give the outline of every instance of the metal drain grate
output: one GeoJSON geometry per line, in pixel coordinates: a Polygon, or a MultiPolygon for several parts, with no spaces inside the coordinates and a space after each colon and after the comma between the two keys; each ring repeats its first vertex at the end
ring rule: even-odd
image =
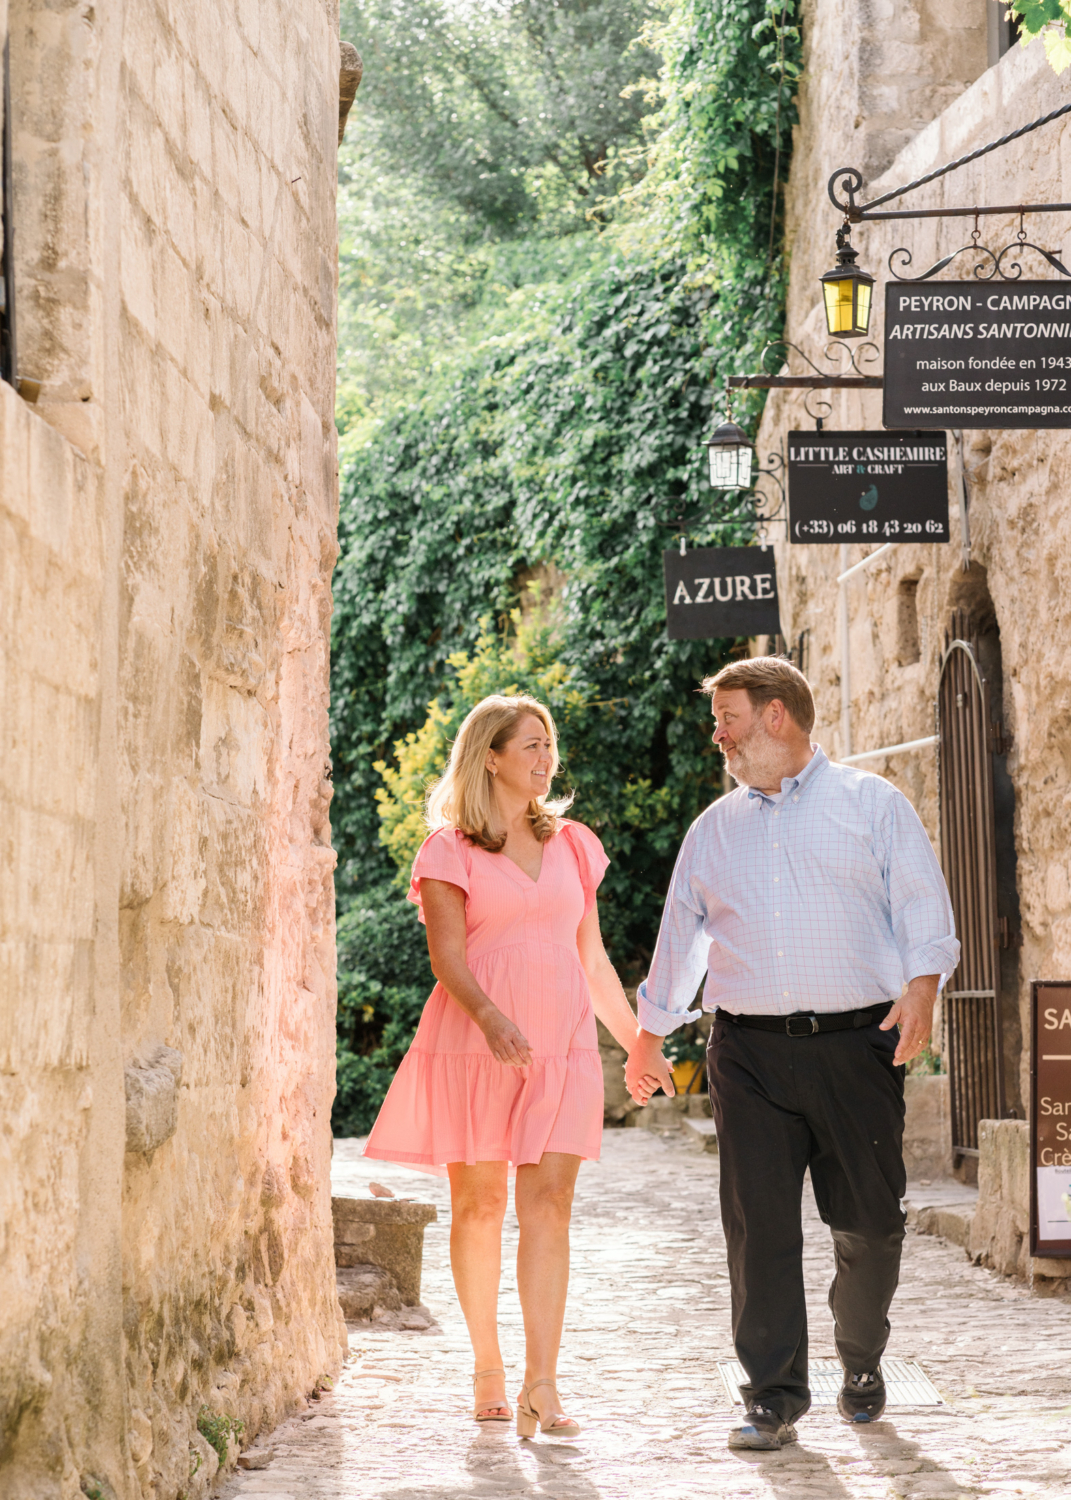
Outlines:
{"type": "MultiPolygon", "coordinates": [[[[888,1357],[881,1362],[887,1389],[887,1405],[901,1407],[935,1406],[946,1403],[917,1363],[888,1357]]],[[[843,1379],[842,1367],[835,1361],[816,1361],[809,1366],[812,1408],[834,1407],[843,1379]]],[[[740,1362],[734,1359],[717,1363],[729,1400],[734,1404],[743,1405],[738,1385],[747,1378],[740,1362]]]]}

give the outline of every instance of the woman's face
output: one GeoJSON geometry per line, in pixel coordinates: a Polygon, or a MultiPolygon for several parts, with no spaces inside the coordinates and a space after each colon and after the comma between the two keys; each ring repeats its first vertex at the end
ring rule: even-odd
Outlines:
{"type": "Polygon", "coordinates": [[[553,743],[542,721],[534,714],[526,714],[519,723],[513,735],[501,750],[489,750],[486,765],[492,773],[496,790],[530,801],[545,794],[549,788],[553,758],[553,743]]]}

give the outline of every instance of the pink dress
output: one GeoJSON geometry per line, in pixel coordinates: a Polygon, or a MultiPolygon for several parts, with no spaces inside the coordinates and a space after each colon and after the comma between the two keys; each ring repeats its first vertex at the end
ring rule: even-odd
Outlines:
{"type": "Polygon", "coordinates": [[[508,1161],[512,1166],[538,1163],[546,1151],[598,1159],[603,1115],[603,1084],[594,1013],[577,946],[577,927],[595,904],[597,887],[609,862],[597,837],[581,824],[569,821],[545,844],[538,883],[506,857],[474,847],[453,827],[432,832],[415,857],[409,899],[420,907],[420,884],[425,877],[455,884],[466,893],[467,963],[484,991],[520,1029],[530,1045],[534,1061],[525,1069],[503,1064],[493,1058],[482,1032],[439,983],[427,1000],[414,1041],[398,1069],[369,1138],[365,1155],[444,1175],[448,1162],[508,1161]]]}

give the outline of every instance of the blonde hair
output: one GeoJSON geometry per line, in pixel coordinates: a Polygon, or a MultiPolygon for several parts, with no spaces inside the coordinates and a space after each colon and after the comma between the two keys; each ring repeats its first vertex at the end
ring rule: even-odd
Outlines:
{"type": "MultiPolygon", "coordinates": [[[[547,790],[559,766],[556,727],[548,709],[532,697],[493,695],[482,700],[469,712],[458,731],[444,774],[427,792],[425,820],[431,830],[450,825],[462,832],[470,843],[494,853],[502,849],[506,836],[496,828],[494,812],[493,777],[485,766],[489,750],[502,751],[526,714],[540,719],[551,741],[551,764],[547,790]]],[[[545,792],[529,803],[528,816],[537,839],[543,843],[559,831],[561,815],[572,805],[572,795],[549,803],[545,792]]]]}
{"type": "Polygon", "coordinates": [[[781,656],[764,656],[733,662],[702,681],[702,691],[711,695],[717,689],[728,691],[742,689],[746,692],[752,707],[762,710],[776,698],[782,702],[786,711],[799,728],[810,734],[816,716],[812,691],[806,678],[791,662],[781,656]]]}

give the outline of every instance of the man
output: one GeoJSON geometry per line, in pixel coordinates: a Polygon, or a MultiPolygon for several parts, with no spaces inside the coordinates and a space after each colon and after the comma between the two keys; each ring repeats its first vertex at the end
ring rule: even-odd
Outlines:
{"type": "Polygon", "coordinates": [[[731,664],[702,685],[712,696],[715,736],[738,787],[706,810],[690,828],[678,857],[649,976],[639,991],[640,1040],[628,1060],[630,1085],[658,1069],[663,1036],[700,1013],[689,1008],[705,968],[703,1009],[715,1012],[708,1045],[708,1080],[720,1151],[720,1198],[730,1274],[734,1342],[748,1381],[741,1386],[746,1416],[730,1431],[729,1447],[771,1449],[795,1439],[794,1421],[810,1408],[800,1206],[804,1174],[808,1167],[820,1214],[832,1231],[836,1266],[829,1299],[844,1380],[837,1407],[845,1421],[875,1421],[886,1404],[880,1362],[890,1333],[887,1313],[897,1284],[903,1233],[903,1065],[920,1052],[930,1035],[935,997],[960,956],[947,889],[926,833],[907,799],[879,776],[830,761],[810,737],[816,711],[808,682],[787,660],[769,656],[731,664]]]}

